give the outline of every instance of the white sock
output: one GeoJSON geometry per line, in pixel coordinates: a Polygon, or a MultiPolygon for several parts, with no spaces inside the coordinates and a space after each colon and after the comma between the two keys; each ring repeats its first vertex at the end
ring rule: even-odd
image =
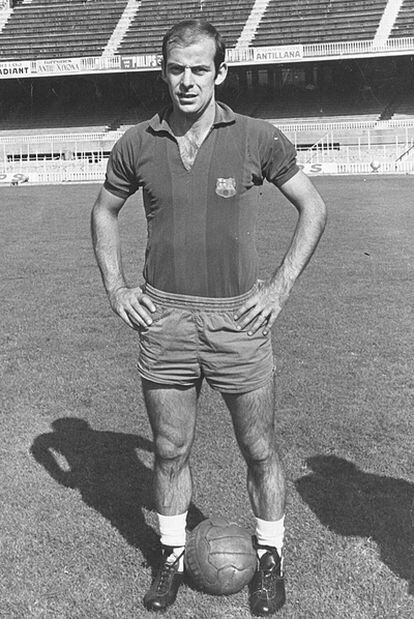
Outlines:
{"type": "Polygon", "coordinates": [[[185,513],[172,516],[165,516],[157,513],[159,523],[160,541],[162,545],[171,547],[174,549],[171,555],[171,561],[175,561],[180,556],[179,567],[179,571],[183,571],[184,567],[184,560],[183,553],[186,541],[186,530],[187,510],[185,513]]]}
{"type": "MultiPolygon", "coordinates": [[[[280,520],[274,521],[266,521],[256,517],[256,534],[258,545],[276,547],[279,555],[281,558],[284,536],[285,527],[284,526],[285,515],[280,520]]],[[[264,554],[265,550],[259,549],[258,552],[259,557],[264,554]]]]}

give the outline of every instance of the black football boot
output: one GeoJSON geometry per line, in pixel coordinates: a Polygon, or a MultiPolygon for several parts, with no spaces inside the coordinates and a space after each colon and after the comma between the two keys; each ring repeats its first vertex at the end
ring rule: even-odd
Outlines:
{"type": "Polygon", "coordinates": [[[183,579],[183,572],[178,572],[180,560],[184,553],[184,551],[176,558],[172,558],[173,548],[164,546],[162,548],[162,562],[154,579],[148,591],[145,595],[143,601],[144,605],[148,610],[155,611],[164,611],[168,607],[173,604],[176,598],[179,587],[183,579]]]}
{"type": "Polygon", "coordinates": [[[256,545],[256,549],[262,549],[266,551],[258,560],[258,567],[249,586],[250,596],[250,605],[251,613],[255,616],[267,616],[275,614],[285,603],[285,587],[284,578],[282,570],[281,559],[275,547],[262,546],[256,545]]]}

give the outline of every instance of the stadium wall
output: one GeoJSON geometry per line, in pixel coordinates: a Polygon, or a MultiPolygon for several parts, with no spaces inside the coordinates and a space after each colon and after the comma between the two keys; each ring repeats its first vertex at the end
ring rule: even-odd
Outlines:
{"type": "MultiPolygon", "coordinates": [[[[361,41],[350,41],[301,45],[234,48],[227,50],[226,60],[230,66],[242,66],[270,64],[314,62],[324,60],[343,60],[347,58],[370,58],[382,56],[395,56],[411,54],[414,49],[414,37],[406,37],[399,39],[389,39],[382,41],[365,40],[361,41]]],[[[36,60],[18,60],[0,61],[0,79],[8,79],[12,77],[28,78],[102,74],[118,72],[122,73],[155,70],[160,70],[161,58],[160,54],[138,54],[132,55],[99,56],[40,59],[36,60]]]]}
{"type": "MultiPolygon", "coordinates": [[[[221,91],[219,97],[240,112],[267,119],[285,131],[297,147],[299,160],[308,173],[367,173],[411,173],[414,115],[414,106],[395,121],[391,120],[397,110],[397,97],[408,84],[412,87],[411,102],[414,101],[414,36],[377,36],[370,39],[262,46],[236,43],[227,50],[227,58],[230,68],[227,90],[221,91]],[[371,81],[376,69],[367,69],[374,62],[383,66],[384,73],[381,87],[371,81]],[[338,87],[336,107],[326,94],[338,87]],[[354,107],[343,105],[349,93],[355,96],[354,107]],[[387,59],[397,61],[394,72],[387,70],[387,59]]],[[[152,53],[131,55],[122,53],[97,56],[15,59],[0,62],[0,75],[3,93],[11,92],[10,101],[0,100],[0,172],[5,183],[15,174],[30,176],[30,182],[63,182],[101,179],[109,151],[114,142],[129,125],[150,116],[167,101],[160,78],[160,55],[152,53]],[[70,128],[76,122],[75,110],[82,107],[96,110],[96,120],[85,116],[83,127],[80,109],[78,126],[70,128]],[[54,103],[63,119],[56,119],[56,133],[49,125],[49,133],[43,136],[54,103]],[[101,100],[106,101],[116,94],[111,107],[100,107],[101,100]],[[64,93],[59,101],[59,88],[63,85],[70,95],[66,102],[64,93]],[[116,111],[129,98],[130,109],[116,111]],[[43,107],[44,119],[39,119],[39,105],[43,107]],[[59,124],[69,117],[68,127],[59,124]],[[13,109],[15,100],[19,109],[13,109]],[[19,124],[24,119],[20,133],[19,124]]]]}
{"type": "MultiPolygon", "coordinates": [[[[99,134],[75,134],[26,136],[23,143],[12,154],[8,154],[7,142],[13,140],[12,136],[0,137],[0,147],[2,154],[0,161],[0,184],[14,184],[29,183],[37,184],[77,182],[103,182],[107,160],[111,147],[122,134],[122,131],[99,134]]],[[[339,134],[346,130],[346,123],[340,123],[337,127],[332,123],[328,132],[307,149],[297,144],[299,164],[308,175],[393,174],[414,174],[414,138],[409,130],[414,128],[414,120],[404,122],[405,137],[397,138],[392,146],[388,144],[378,145],[375,140],[374,133],[382,130],[374,129],[369,123],[359,123],[358,129],[365,132],[366,140],[359,139],[357,146],[339,146],[335,131],[339,134]]],[[[292,129],[300,131],[300,126],[279,125],[294,143],[301,133],[294,133],[292,129]]],[[[384,123],[393,131],[398,128],[398,121],[384,123]]],[[[325,128],[320,124],[320,130],[325,128]]]]}

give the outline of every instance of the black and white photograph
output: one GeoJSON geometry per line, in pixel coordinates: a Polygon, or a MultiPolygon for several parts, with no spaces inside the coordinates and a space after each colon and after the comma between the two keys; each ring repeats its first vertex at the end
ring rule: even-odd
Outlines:
{"type": "Polygon", "coordinates": [[[245,619],[256,616],[289,619],[413,619],[414,605],[414,0],[0,0],[0,383],[1,517],[0,618],[13,619],[245,619]]]}

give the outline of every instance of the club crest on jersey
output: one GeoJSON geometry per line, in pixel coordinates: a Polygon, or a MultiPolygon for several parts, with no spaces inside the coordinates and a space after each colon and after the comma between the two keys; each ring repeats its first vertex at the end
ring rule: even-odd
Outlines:
{"type": "Polygon", "coordinates": [[[224,198],[228,198],[233,197],[236,193],[236,180],[231,177],[229,178],[217,178],[216,185],[216,194],[224,198]]]}

